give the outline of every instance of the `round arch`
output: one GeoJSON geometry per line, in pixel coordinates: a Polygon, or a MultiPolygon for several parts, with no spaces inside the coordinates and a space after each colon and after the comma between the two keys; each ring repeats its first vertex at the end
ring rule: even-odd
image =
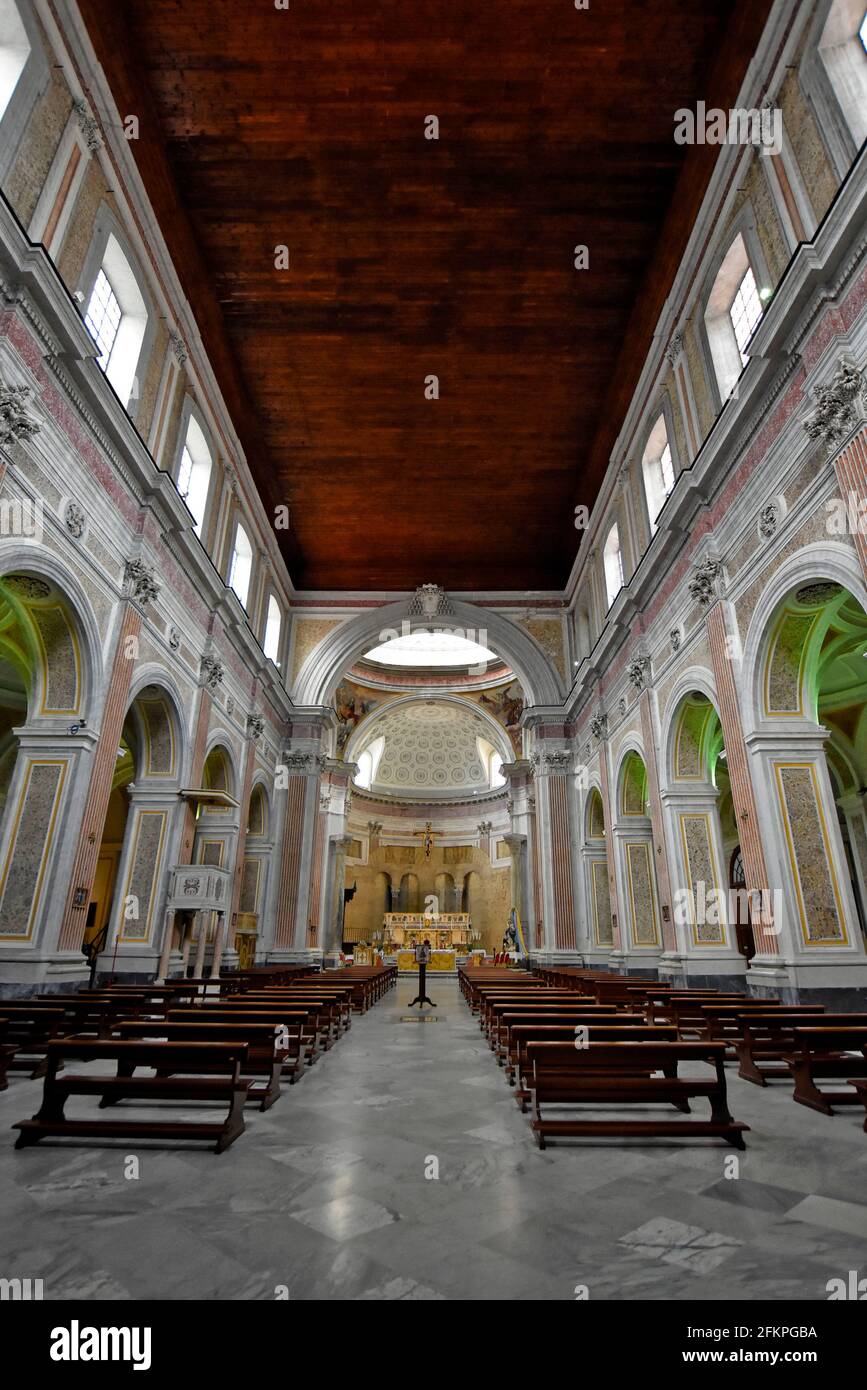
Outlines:
{"type": "Polygon", "coordinates": [[[562,678],[536,641],[515,623],[495,611],[450,599],[451,613],[446,617],[431,619],[408,617],[408,599],[376,609],[368,610],[330,632],[304,661],[291,694],[296,706],[327,706],[339,682],[357,658],[380,641],[383,630],[400,630],[402,622],[408,622],[411,630],[446,626],[477,634],[484,632],[490,645],[511,667],[523,687],[528,705],[553,705],[561,702],[565,693],[562,678]]]}
{"type": "Polygon", "coordinates": [[[765,712],[765,680],[768,659],[776,634],[778,622],[787,601],[795,591],[809,584],[828,582],[838,584],[849,592],[867,613],[867,590],[857,557],[851,549],[839,542],[827,542],[810,544],[788,558],[775,573],[763,591],[750,619],[743,651],[743,689],[747,693],[749,720],[752,729],[758,728],[768,717],[765,712]]]}
{"type": "Polygon", "coordinates": [[[667,698],[660,722],[662,731],[661,746],[661,764],[666,786],[671,787],[683,781],[676,774],[676,749],[684,702],[693,692],[703,697],[709,702],[718,719],[718,698],[712,675],[705,667],[693,666],[683,673],[667,698]]]}
{"type": "Polygon", "coordinates": [[[636,738],[630,737],[621,748],[615,781],[616,792],[615,813],[615,820],[620,821],[625,817],[638,817],[647,818],[646,804],[648,795],[646,762],[642,745],[636,738]]]}
{"type": "Polygon", "coordinates": [[[127,705],[127,718],[135,718],[142,733],[146,757],[142,767],[137,770],[136,776],[171,778],[180,781],[185,764],[187,745],[182,703],[177,685],[171,675],[158,665],[148,664],[137,672],[130,689],[127,705]]]}
{"type": "Polygon", "coordinates": [[[84,588],[68,567],[50,551],[11,540],[0,544],[0,580],[14,576],[31,577],[48,585],[56,591],[77,657],[79,676],[75,713],[86,715],[97,691],[102,688],[104,668],[100,630],[92,606],[84,588]]]}
{"type": "Polygon", "coordinates": [[[215,754],[220,754],[225,768],[226,780],[226,785],[220,788],[228,793],[231,797],[236,797],[236,789],[238,785],[238,774],[234,755],[231,747],[222,730],[216,729],[210,736],[207,743],[203,763],[203,782],[207,774],[209,761],[213,759],[215,754]]]}

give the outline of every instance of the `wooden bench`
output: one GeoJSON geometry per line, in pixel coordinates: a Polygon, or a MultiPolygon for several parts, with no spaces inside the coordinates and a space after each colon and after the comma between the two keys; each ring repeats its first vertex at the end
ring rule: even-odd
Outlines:
{"type": "Polygon", "coordinates": [[[518,1022],[565,1022],[572,1021],[577,1024],[584,1020],[618,1020],[623,1017],[637,1024],[644,1022],[642,1015],[626,1015],[604,1005],[576,1003],[563,1003],[558,1006],[536,1008],[508,1005],[495,1008],[492,1016],[490,1032],[490,1045],[501,1063],[508,1048],[508,1033],[510,1024],[518,1022]]]}
{"type": "Polygon", "coordinates": [[[50,1040],[41,1109],[34,1117],[12,1126],[20,1131],[15,1148],[31,1147],[45,1137],[214,1140],[214,1152],[224,1152],[244,1130],[243,1109],[251,1083],[240,1075],[247,1058],[247,1044],[236,1042],[175,1042],[97,1037],[50,1040]],[[98,1120],[67,1119],[63,1110],[69,1095],[99,1095],[101,1105],[110,1104],[113,1094],[136,1099],[141,1105],[168,1100],[224,1102],[228,1110],[223,1122],[178,1120],[124,1120],[114,1117],[98,1120]],[[116,1061],[117,1075],[57,1073],[65,1058],[116,1061]],[[170,1071],[172,1075],[133,1076],[138,1067],[170,1071]]]}
{"type": "Polygon", "coordinates": [[[648,1025],[638,1015],[634,1024],[623,1025],[623,1015],[618,1015],[612,1021],[594,1022],[588,1025],[586,1040],[579,1049],[574,1026],[546,1024],[516,1025],[512,1040],[514,1067],[515,1099],[524,1113],[531,1095],[531,1081],[533,1070],[534,1044],[538,1042],[569,1043],[576,1051],[593,1042],[652,1041],[677,1042],[677,1031],[672,1025],[648,1025]]]}
{"type": "MultiPolygon", "coordinates": [[[[745,1014],[742,1020],[742,1037],[734,1043],[739,1061],[738,1076],[757,1085],[765,1086],[769,1080],[780,1079],[790,1081],[792,1074],[788,1062],[795,1052],[795,1032],[799,1026],[808,1027],[817,1020],[811,1006],[801,1009],[788,1005],[783,1013],[776,1009],[765,1013],[745,1014]]],[[[867,1024],[867,1014],[825,1013],[821,1017],[822,1026],[833,1028],[867,1024]]]]}
{"type": "Polygon", "coordinates": [[[830,1078],[867,1080],[867,1017],[860,1024],[828,1025],[827,1014],[820,1024],[796,1028],[793,1055],[786,1061],[794,1081],[793,1097],[795,1101],[827,1115],[834,1115],[833,1105],[858,1104],[860,1098],[856,1090],[820,1090],[816,1081],[830,1078]]]}
{"type": "MultiPolygon", "coordinates": [[[[201,1022],[148,1020],[116,1021],[112,1031],[121,1038],[155,1038],[173,1042],[208,1041],[247,1043],[247,1057],[241,1068],[241,1076],[264,1079],[260,1084],[251,1083],[247,1095],[247,1101],[258,1101],[261,1112],[270,1109],[280,1096],[284,1060],[289,1052],[289,1039],[284,1040],[280,1033],[281,1025],[269,1021],[234,1018],[230,1021],[220,1020],[201,1022]]],[[[113,1104],[125,1097],[119,1085],[102,1104],[113,1104]]],[[[162,1077],[173,1075],[173,1069],[161,1068],[158,1074],[162,1077]]],[[[223,1063],[219,1062],[215,1064],[218,1071],[223,1063]]]]}
{"type": "Polygon", "coordinates": [[[239,1002],[209,1005],[195,1008],[173,1010],[169,1016],[169,1022],[188,1023],[228,1023],[249,1024],[284,1030],[283,1034],[286,1044],[282,1070],[283,1078],[293,1085],[303,1070],[303,1064],[312,1065],[318,1056],[318,1037],[315,1018],[307,1009],[291,1009],[278,1005],[258,1007],[252,1004],[248,1006],[241,1001],[247,996],[239,996],[239,1002]]]}
{"type": "Polygon", "coordinates": [[[64,1009],[36,1001],[24,1000],[3,1000],[2,1005],[3,1016],[6,1020],[5,1045],[9,1050],[6,1055],[7,1071],[27,1071],[32,1079],[41,1076],[45,1071],[48,1040],[61,1035],[70,1028],[64,1009]]]}
{"type": "Polygon", "coordinates": [[[716,1136],[743,1150],[743,1134],[750,1127],[734,1120],[728,1110],[724,1064],[725,1043],[633,1041],[593,1042],[580,1051],[571,1044],[559,1042],[527,1042],[531,1098],[531,1129],[541,1149],[549,1138],[567,1136],[594,1137],[667,1137],[716,1136]],[[686,1114],[692,1098],[707,1098],[711,1108],[711,1120],[689,1120],[658,1116],[651,1119],[598,1118],[550,1119],[546,1112],[548,1107],[578,1106],[671,1104],[686,1114]],[[706,1062],[714,1072],[711,1080],[677,1075],[679,1062],[706,1062]]]}
{"type": "Polygon", "coordinates": [[[741,1004],[706,1004],[702,1006],[704,1025],[700,1036],[705,1040],[725,1040],[728,1045],[727,1058],[737,1057],[736,1044],[743,1040],[744,1020],[772,1012],[775,1018],[784,1018],[789,1014],[799,1013],[820,1016],[824,1013],[824,1005],[793,1006],[776,1003],[769,1009],[766,1002],[749,1001],[741,1004]]]}

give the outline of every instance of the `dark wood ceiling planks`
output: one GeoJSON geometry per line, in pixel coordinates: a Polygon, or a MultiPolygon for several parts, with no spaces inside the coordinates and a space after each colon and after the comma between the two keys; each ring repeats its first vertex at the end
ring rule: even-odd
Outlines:
{"type": "Polygon", "coordinates": [[[309,589],[402,589],[429,581],[464,590],[562,587],[576,552],[573,506],[593,501],[712,168],[715,148],[675,146],[673,111],[683,105],[731,105],[760,35],[770,0],[609,0],[578,11],[569,0],[291,1],[286,11],[258,0],[78,0],[82,14],[122,115],[140,115],[135,155],[266,506],[290,505],[291,533],[279,532],[296,585],[309,589]],[[573,269],[573,247],[589,246],[590,269],[573,269]],[[275,269],[275,246],[288,247],[289,269],[275,269]],[[428,115],[439,120],[439,140],[423,138],[428,115]],[[424,398],[429,375],[439,378],[439,400],[424,398]]]}

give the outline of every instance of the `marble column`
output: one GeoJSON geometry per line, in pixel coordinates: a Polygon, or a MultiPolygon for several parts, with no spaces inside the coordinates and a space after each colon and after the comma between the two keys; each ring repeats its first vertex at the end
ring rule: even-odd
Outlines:
{"type": "Polygon", "coordinates": [[[613,947],[608,957],[614,970],[622,968],[624,959],[623,936],[618,905],[619,901],[617,879],[616,853],[614,839],[614,822],[610,784],[610,777],[607,740],[603,736],[599,745],[599,760],[600,790],[602,799],[605,830],[605,846],[609,891],[613,947]]]}
{"type": "Polygon", "coordinates": [[[677,953],[677,942],[672,910],[671,880],[668,851],[660,793],[657,752],[659,741],[651,693],[646,687],[641,693],[639,703],[643,741],[644,763],[647,776],[647,791],[652,833],[653,858],[661,919],[664,950],[662,960],[677,953]]]}
{"type": "MultiPolygon", "coordinates": [[[[727,604],[717,600],[708,610],[706,620],[712,664],[718,699],[718,712],[722,729],[732,793],[732,802],[743,860],[747,892],[757,902],[770,891],[770,885],[749,755],[744,737],[735,672],[735,653],[740,649],[734,616],[729,614],[727,604]]],[[[776,957],[779,952],[777,927],[765,914],[757,913],[754,928],[757,958],[753,963],[754,968],[761,958],[776,957]]]]}

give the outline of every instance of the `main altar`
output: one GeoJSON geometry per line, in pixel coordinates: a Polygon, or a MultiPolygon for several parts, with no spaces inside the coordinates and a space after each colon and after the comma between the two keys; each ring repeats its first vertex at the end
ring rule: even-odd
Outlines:
{"type": "Polygon", "coordinates": [[[387,949],[394,952],[399,970],[410,971],[416,969],[415,947],[427,939],[432,949],[428,970],[433,971],[455,971],[458,952],[464,954],[469,950],[472,933],[469,913],[435,913],[431,914],[385,913],[383,921],[383,937],[387,949]]]}

